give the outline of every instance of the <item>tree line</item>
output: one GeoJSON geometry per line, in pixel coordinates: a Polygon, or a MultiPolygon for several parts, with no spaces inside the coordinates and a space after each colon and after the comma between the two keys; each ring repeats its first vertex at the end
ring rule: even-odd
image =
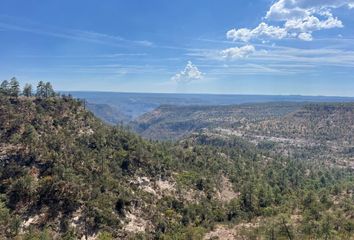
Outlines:
{"type": "Polygon", "coordinates": [[[7,96],[14,97],[22,96],[29,97],[47,98],[56,96],[56,94],[50,82],[46,82],[40,81],[37,85],[36,91],[34,91],[32,85],[30,84],[25,84],[21,92],[21,90],[20,85],[18,80],[14,77],[9,81],[7,80],[2,81],[0,85],[0,94],[7,96]]]}

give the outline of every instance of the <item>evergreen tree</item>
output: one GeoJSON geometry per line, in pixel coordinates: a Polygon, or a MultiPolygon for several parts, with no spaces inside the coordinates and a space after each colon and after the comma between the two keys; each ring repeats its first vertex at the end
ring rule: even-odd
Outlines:
{"type": "Polygon", "coordinates": [[[23,95],[27,97],[31,97],[32,95],[32,85],[28,84],[27,83],[24,87],[23,91],[23,95]]]}
{"type": "Polygon", "coordinates": [[[39,137],[37,132],[33,126],[31,125],[26,125],[25,128],[22,139],[23,141],[31,146],[32,146],[38,141],[39,137]]]}
{"type": "Polygon", "coordinates": [[[10,96],[17,97],[18,97],[18,96],[20,92],[20,86],[18,81],[14,76],[10,81],[9,86],[9,90],[10,96]]]}
{"type": "Polygon", "coordinates": [[[9,86],[9,82],[6,80],[5,80],[1,83],[0,88],[0,93],[6,95],[8,94],[9,86]]]}
{"type": "Polygon", "coordinates": [[[44,86],[45,93],[45,97],[54,97],[55,95],[55,93],[52,86],[50,82],[47,82],[44,86]]]}
{"type": "MultiPolygon", "coordinates": [[[[0,232],[6,232],[6,229],[10,219],[10,212],[9,210],[6,206],[5,202],[1,199],[0,202],[0,232]]],[[[0,235],[1,237],[1,233],[0,235]]]]}
{"type": "Polygon", "coordinates": [[[39,98],[44,98],[45,96],[45,85],[43,81],[40,81],[37,86],[36,96],[39,98]]]}

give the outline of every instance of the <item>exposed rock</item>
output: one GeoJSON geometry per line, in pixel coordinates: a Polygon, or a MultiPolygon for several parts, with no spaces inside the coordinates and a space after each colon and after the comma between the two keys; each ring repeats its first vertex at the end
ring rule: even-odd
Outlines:
{"type": "Polygon", "coordinates": [[[233,188],[232,184],[228,178],[224,176],[221,177],[220,187],[216,194],[217,199],[222,202],[229,202],[233,199],[238,197],[241,194],[239,193],[234,191],[233,188]]]}

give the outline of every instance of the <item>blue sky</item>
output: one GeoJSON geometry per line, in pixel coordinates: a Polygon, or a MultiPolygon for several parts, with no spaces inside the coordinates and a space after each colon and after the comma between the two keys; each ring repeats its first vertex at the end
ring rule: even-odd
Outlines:
{"type": "Polygon", "coordinates": [[[28,82],[35,84],[40,80],[51,81],[56,89],[65,90],[74,90],[136,92],[224,93],[247,94],[284,94],[354,96],[354,0],[180,0],[176,1],[166,0],[74,0],[49,1],[41,0],[1,0],[0,8],[0,78],[8,79],[15,75],[21,83],[28,82]]]}

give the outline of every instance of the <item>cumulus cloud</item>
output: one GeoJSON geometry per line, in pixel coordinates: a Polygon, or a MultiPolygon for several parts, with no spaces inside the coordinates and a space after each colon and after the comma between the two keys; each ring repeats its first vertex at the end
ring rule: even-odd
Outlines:
{"type": "Polygon", "coordinates": [[[184,70],[177,74],[171,78],[172,80],[178,83],[189,83],[196,80],[201,80],[203,77],[203,73],[190,61],[189,60],[184,70]]]}
{"type": "Polygon", "coordinates": [[[226,35],[227,37],[227,39],[231,39],[235,41],[240,40],[246,42],[247,42],[253,37],[252,34],[252,30],[246,28],[242,28],[240,29],[233,29],[228,31],[226,35]]]}
{"type": "Polygon", "coordinates": [[[233,29],[227,32],[227,38],[235,41],[240,40],[246,42],[250,41],[253,38],[259,38],[261,37],[275,39],[281,39],[286,37],[287,35],[287,31],[283,28],[281,28],[277,26],[270,26],[266,23],[262,22],[255,28],[251,30],[246,28],[237,29],[233,29]]]}
{"type": "Polygon", "coordinates": [[[299,18],[303,18],[322,11],[325,9],[331,9],[346,6],[350,7],[354,4],[354,0],[278,0],[272,5],[266,15],[266,19],[277,20],[283,20],[285,21],[290,19],[299,18]]]}
{"type": "Polygon", "coordinates": [[[327,19],[322,21],[317,18],[317,17],[313,16],[309,16],[302,19],[296,19],[288,20],[285,24],[285,28],[289,31],[293,30],[297,30],[301,32],[308,32],[320,30],[324,29],[339,28],[343,27],[343,25],[341,21],[336,18],[330,17],[327,19]]]}
{"type": "Polygon", "coordinates": [[[310,33],[300,33],[298,36],[298,38],[304,41],[312,41],[313,39],[312,34],[310,33]]]}
{"type": "Polygon", "coordinates": [[[246,45],[242,47],[237,47],[225,49],[226,50],[221,51],[221,58],[226,59],[234,59],[243,58],[247,57],[255,52],[255,47],[251,45],[246,45]]]}
{"type": "Polygon", "coordinates": [[[309,41],[313,40],[312,33],[316,31],[335,28],[342,28],[343,24],[341,20],[333,16],[332,10],[336,8],[343,7],[354,8],[354,0],[277,0],[270,8],[265,17],[265,21],[279,22],[279,26],[273,26],[263,22],[253,29],[243,28],[237,29],[233,29],[227,32],[227,38],[236,41],[248,42],[254,39],[261,39],[259,40],[270,39],[297,38],[305,41],[309,41]]]}

